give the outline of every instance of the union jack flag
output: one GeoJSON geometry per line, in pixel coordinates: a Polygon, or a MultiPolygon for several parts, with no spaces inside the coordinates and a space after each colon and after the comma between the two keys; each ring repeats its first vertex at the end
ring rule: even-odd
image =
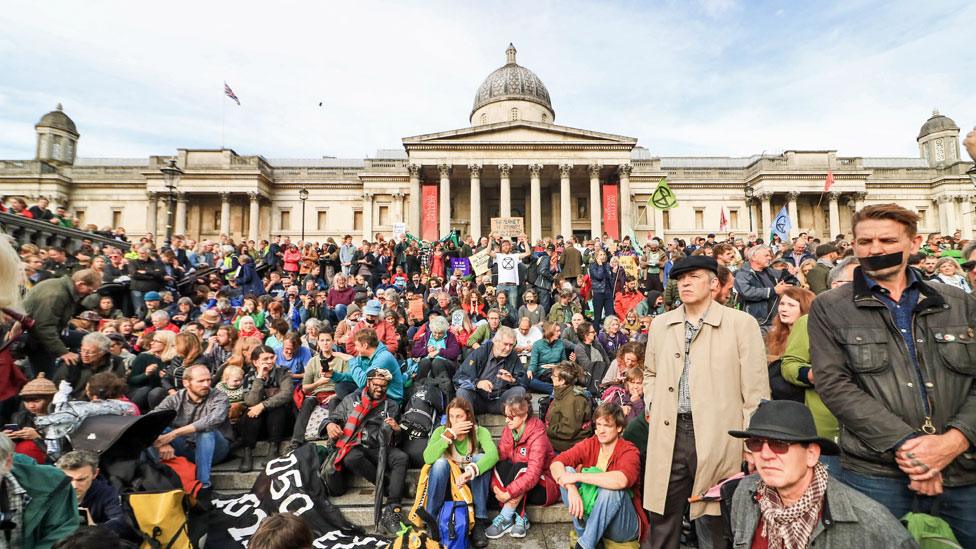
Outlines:
{"type": "Polygon", "coordinates": [[[240,102],[238,98],[233,91],[225,81],[224,86],[224,92],[226,96],[230,98],[236,102],[238,106],[240,106],[240,102]]]}

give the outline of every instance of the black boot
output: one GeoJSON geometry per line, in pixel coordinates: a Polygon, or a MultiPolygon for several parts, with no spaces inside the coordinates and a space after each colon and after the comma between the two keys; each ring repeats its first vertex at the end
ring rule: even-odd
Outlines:
{"type": "Polygon", "coordinates": [[[252,448],[247,447],[243,449],[243,454],[239,468],[239,472],[244,473],[250,472],[253,467],[253,463],[252,448]]]}
{"type": "Polygon", "coordinates": [[[480,519],[476,518],[474,526],[473,526],[471,542],[472,546],[480,549],[488,546],[489,541],[486,534],[485,519],[480,519]]]}

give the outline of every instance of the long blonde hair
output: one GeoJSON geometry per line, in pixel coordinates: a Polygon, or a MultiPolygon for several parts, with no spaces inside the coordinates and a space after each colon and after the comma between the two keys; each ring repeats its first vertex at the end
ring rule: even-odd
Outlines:
{"type": "Polygon", "coordinates": [[[176,348],[175,344],[176,338],[176,334],[167,330],[158,330],[152,333],[153,341],[160,341],[164,344],[164,348],[160,356],[161,360],[168,362],[172,360],[176,355],[176,348]]]}

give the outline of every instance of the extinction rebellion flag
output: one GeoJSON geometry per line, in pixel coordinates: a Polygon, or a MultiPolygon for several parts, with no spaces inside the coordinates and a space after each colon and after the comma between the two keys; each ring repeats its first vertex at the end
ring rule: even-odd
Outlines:
{"type": "Polygon", "coordinates": [[[287,512],[301,516],[312,531],[314,538],[313,547],[317,549],[362,547],[369,548],[387,546],[388,540],[366,534],[343,517],[339,509],[329,501],[325,487],[318,474],[321,461],[316,445],[307,443],[288,455],[269,461],[249,492],[233,499],[214,499],[207,523],[207,547],[244,548],[263,520],[275,513],[287,512]]]}
{"type": "Polygon", "coordinates": [[[673,192],[670,189],[665,178],[663,178],[659,181],[658,185],[648,201],[649,206],[663,210],[668,210],[677,206],[677,199],[673,192]]]}

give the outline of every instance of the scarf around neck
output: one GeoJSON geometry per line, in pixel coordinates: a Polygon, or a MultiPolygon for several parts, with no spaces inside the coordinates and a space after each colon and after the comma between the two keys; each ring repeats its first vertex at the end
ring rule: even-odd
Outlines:
{"type": "Polygon", "coordinates": [[[826,468],[822,463],[817,463],[814,468],[813,479],[799,500],[788,506],[784,506],[779,494],[761,480],[757,483],[756,496],[760,510],[762,533],[767,538],[769,549],[801,549],[807,547],[812,533],[820,517],[827,485],[828,476],[826,468]]]}
{"type": "Polygon", "coordinates": [[[368,388],[364,388],[361,393],[361,398],[356,404],[352,413],[347,419],[341,435],[336,444],[338,451],[335,461],[335,468],[337,471],[341,470],[341,463],[346,454],[354,447],[360,444],[362,437],[362,429],[364,426],[364,421],[370,412],[379,406],[385,398],[375,400],[369,399],[368,388]]]}

